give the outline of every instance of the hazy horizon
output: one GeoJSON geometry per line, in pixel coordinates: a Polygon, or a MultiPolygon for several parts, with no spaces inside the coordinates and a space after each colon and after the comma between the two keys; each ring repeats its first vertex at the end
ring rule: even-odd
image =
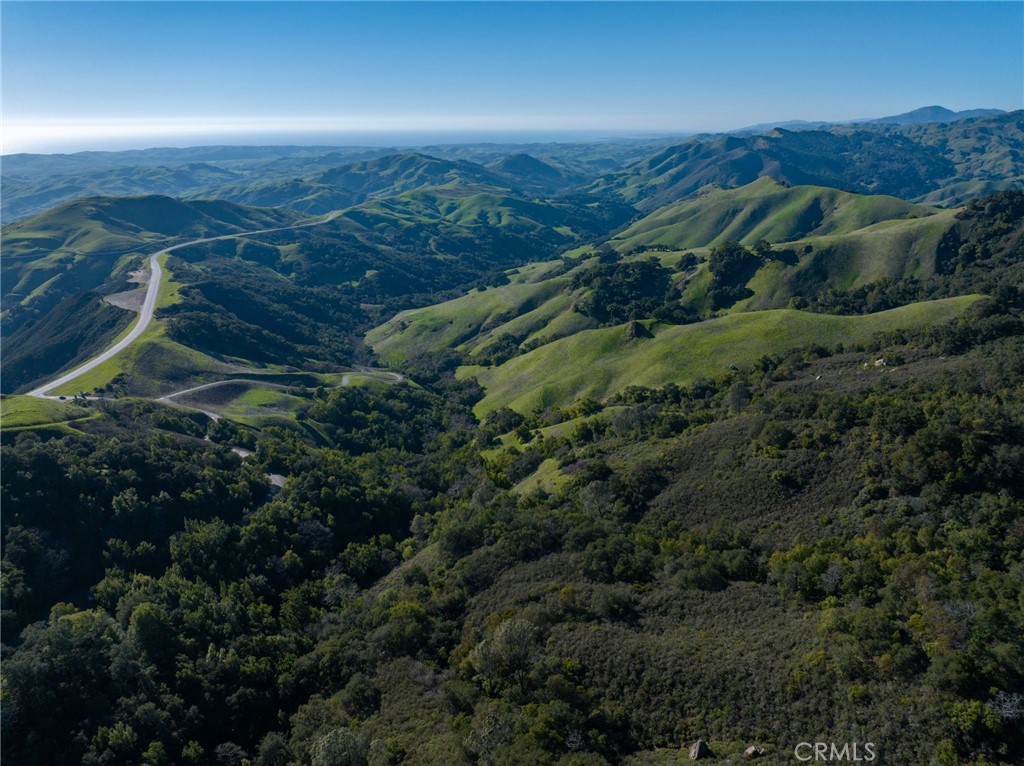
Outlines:
{"type": "MultiPolygon", "coordinates": [[[[702,134],[737,131],[760,124],[774,124],[770,120],[706,130],[583,130],[506,129],[474,130],[382,130],[378,131],[280,130],[271,132],[233,129],[206,132],[200,126],[177,133],[115,132],[71,139],[59,138],[49,139],[37,133],[31,141],[36,148],[29,150],[8,150],[6,145],[0,147],[0,156],[23,154],[73,154],[85,152],[111,152],[171,149],[189,149],[217,146],[250,147],[289,146],[308,148],[383,147],[404,148],[472,144],[506,144],[589,143],[607,141],[682,139],[702,134]]],[[[789,122],[813,122],[853,123],[858,120],[823,120],[798,117],[775,121],[780,125],[789,122]]],[[[891,115],[866,115],[858,119],[869,120],[891,115]]],[[[923,107],[909,107],[899,114],[923,107]]]]}
{"type": "Polygon", "coordinates": [[[934,103],[955,110],[978,108],[1020,109],[1024,104],[1024,6],[1018,3],[870,3],[870,13],[859,3],[554,3],[4,2],[2,6],[3,128],[1,151],[5,154],[221,144],[393,144],[392,136],[413,136],[404,145],[463,141],[459,136],[567,136],[676,135],[733,130],[753,124],[798,120],[838,122],[896,114],[934,103]]]}
{"type": "Polygon", "coordinates": [[[250,147],[289,146],[308,148],[382,147],[409,148],[437,145],[567,143],[692,137],[700,131],[610,131],[500,130],[488,131],[381,131],[375,132],[357,131],[202,132],[156,135],[147,134],[99,136],[70,143],[53,143],[54,148],[23,151],[2,149],[0,156],[12,156],[18,154],[72,154],[82,152],[108,152],[198,148],[216,146],[250,147]]]}

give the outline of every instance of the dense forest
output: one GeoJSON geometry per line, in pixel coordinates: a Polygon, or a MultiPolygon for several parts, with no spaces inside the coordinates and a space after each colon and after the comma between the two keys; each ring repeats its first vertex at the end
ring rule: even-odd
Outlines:
{"type": "MultiPolygon", "coordinates": [[[[854,726],[874,737],[889,763],[907,762],[928,751],[938,763],[1011,763],[1020,743],[1022,529],[1024,437],[1021,334],[987,340],[968,325],[865,350],[808,349],[693,386],[629,391],[616,401],[525,418],[499,413],[477,428],[468,408],[475,391],[441,377],[424,388],[342,389],[313,402],[308,414],[332,439],[320,447],[285,429],[250,435],[224,424],[204,443],[196,421],[140,407],[111,407],[94,433],[46,440],[27,434],[4,446],[4,632],[25,631],[5,660],[5,746],[11,763],[304,763],[607,762],[703,736],[736,748],[750,740],[780,748],[807,732],[854,726]],[[569,481],[556,492],[512,490],[545,459],[571,468],[569,481]],[[479,448],[516,421],[525,443],[500,461],[481,461],[479,448]],[[94,582],[90,607],[59,603],[45,622],[32,623],[82,582],[94,582]],[[900,372],[861,374],[861,360],[880,354],[900,372]],[[280,494],[268,496],[265,470],[295,476],[280,494]],[[237,441],[256,448],[244,463],[225,447],[237,441]],[[947,333],[958,337],[958,354],[941,357],[947,333]],[[544,436],[543,427],[567,420],[573,427],[544,436]],[[41,486],[35,476],[65,476],[63,482],[41,486]]],[[[1021,321],[993,305],[988,316],[1021,321]]]]}

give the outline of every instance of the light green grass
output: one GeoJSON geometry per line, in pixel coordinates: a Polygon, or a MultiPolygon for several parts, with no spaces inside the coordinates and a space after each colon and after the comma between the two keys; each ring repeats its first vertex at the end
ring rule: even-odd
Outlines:
{"type": "Polygon", "coordinates": [[[935,208],[912,204],[894,197],[862,195],[819,186],[785,186],[766,176],[738,189],[719,189],[660,208],[631,226],[611,241],[622,253],[641,245],[659,245],[680,248],[715,245],[731,240],[751,245],[761,238],[776,243],[810,235],[838,235],[847,234],[882,221],[930,216],[939,211],[935,208]]]}
{"type": "Polygon", "coordinates": [[[283,416],[293,416],[302,404],[308,404],[308,400],[298,397],[276,388],[271,388],[254,385],[232,401],[226,406],[218,408],[223,414],[234,419],[243,418],[256,418],[269,415],[283,416]]]}
{"type": "Polygon", "coordinates": [[[163,273],[156,305],[157,310],[173,305],[181,300],[179,293],[182,284],[174,279],[173,272],[167,264],[170,255],[166,253],[158,257],[163,273]]]}
{"type": "Polygon", "coordinates": [[[509,315],[509,319],[528,313],[554,297],[561,295],[566,283],[565,278],[555,278],[534,283],[515,282],[500,287],[474,291],[454,300],[417,310],[402,312],[386,323],[370,331],[367,336],[367,342],[384,361],[400,360],[413,352],[458,348],[468,341],[475,340],[492,326],[497,327],[509,320],[499,321],[501,315],[509,315]]]}
{"type": "Polygon", "coordinates": [[[922,279],[932,276],[936,269],[936,255],[942,238],[953,224],[957,210],[950,210],[920,219],[881,222],[845,235],[807,238],[784,246],[799,254],[799,261],[793,265],[774,262],[760,269],[747,286],[755,292],[755,297],[742,303],[738,308],[748,310],[782,307],[795,295],[813,295],[828,287],[843,290],[849,290],[887,278],[917,277],[922,279]]]}
{"type": "Polygon", "coordinates": [[[196,350],[185,346],[166,337],[164,328],[156,320],[137,341],[119,354],[92,370],[56,389],[51,393],[69,395],[83,391],[90,392],[107,385],[121,372],[131,376],[133,395],[156,396],[216,379],[230,370],[230,366],[196,350]]]}
{"type": "Polygon", "coordinates": [[[266,418],[292,419],[299,411],[311,405],[311,398],[280,386],[293,386],[307,391],[321,385],[328,389],[340,386],[347,375],[349,386],[384,386],[396,384],[383,373],[355,371],[344,373],[325,373],[287,372],[268,369],[265,373],[251,372],[237,373],[226,378],[231,384],[196,391],[174,399],[174,403],[215,413],[225,417],[254,425],[266,424],[266,418]]]}
{"type": "MultiPolygon", "coordinates": [[[[5,431],[20,430],[36,428],[49,428],[65,424],[69,421],[95,418],[96,414],[86,407],[82,407],[67,401],[58,401],[18,395],[13,395],[0,398],[0,427],[5,431]]],[[[64,426],[67,431],[72,430],[64,426]]]]}
{"type": "Polygon", "coordinates": [[[561,473],[556,458],[547,458],[539,465],[536,471],[514,486],[513,490],[521,494],[528,494],[539,489],[551,493],[555,493],[568,481],[568,477],[561,473]]]}
{"type": "MultiPolygon", "coordinates": [[[[366,337],[367,342],[381,358],[390,363],[398,363],[420,353],[454,349],[475,355],[486,352],[489,346],[503,335],[510,335],[525,343],[538,339],[548,341],[569,336],[597,326],[597,321],[572,309],[583,289],[573,292],[569,288],[574,274],[597,266],[598,260],[590,258],[565,273],[552,276],[556,269],[564,268],[562,260],[529,264],[511,272],[509,284],[472,291],[461,297],[427,307],[401,312],[386,323],[371,330],[366,337]]],[[[684,251],[642,253],[625,258],[629,260],[655,257],[671,270],[676,267],[684,251]]],[[[707,280],[699,271],[695,283],[703,296],[707,280]]],[[[706,252],[705,247],[688,250],[700,256],[706,252]]],[[[685,278],[677,274],[677,282],[685,278]]]]}
{"type": "Polygon", "coordinates": [[[393,385],[389,380],[381,376],[368,373],[353,373],[348,381],[348,387],[383,387],[393,385]]]}
{"type": "Polygon", "coordinates": [[[779,353],[790,348],[816,344],[827,346],[868,342],[879,332],[915,328],[948,320],[958,315],[982,296],[965,296],[919,303],[876,314],[861,316],[832,316],[783,309],[729,315],[695,324],[657,327],[654,339],[627,341],[625,326],[586,331],[554,342],[493,368],[463,367],[457,373],[460,378],[476,377],[485,388],[486,395],[475,409],[482,416],[503,405],[525,413],[542,407],[566,405],[584,394],[602,399],[631,385],[660,386],[670,382],[685,383],[701,375],[713,375],[726,371],[730,365],[749,366],[764,354],[779,353]]]}

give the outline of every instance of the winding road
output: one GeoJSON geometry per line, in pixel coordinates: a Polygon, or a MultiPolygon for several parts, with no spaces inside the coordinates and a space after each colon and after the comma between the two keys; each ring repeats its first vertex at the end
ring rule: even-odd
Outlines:
{"type": "Polygon", "coordinates": [[[125,337],[97,356],[85,362],[62,376],[27,393],[27,395],[39,398],[59,398],[46,393],[74,380],[84,374],[94,369],[127,348],[143,334],[152,321],[160,289],[163,273],[159,260],[160,256],[182,248],[219,240],[245,237],[318,225],[329,222],[338,215],[340,211],[336,211],[321,219],[289,226],[235,233],[197,239],[164,248],[151,255],[149,261],[151,275],[143,306],[136,324],[125,337]]]}
{"type": "MultiPolygon", "coordinates": [[[[217,413],[189,404],[173,401],[178,397],[192,393],[231,384],[243,383],[252,385],[287,390],[292,390],[296,388],[296,384],[287,384],[248,378],[232,378],[196,386],[171,393],[157,399],[156,401],[167,404],[173,404],[200,412],[215,420],[219,420],[221,416],[217,413]]],[[[339,387],[348,387],[353,376],[360,377],[367,377],[387,383],[401,383],[406,381],[405,377],[398,373],[372,368],[363,368],[356,371],[345,373],[342,377],[339,387]]]]}

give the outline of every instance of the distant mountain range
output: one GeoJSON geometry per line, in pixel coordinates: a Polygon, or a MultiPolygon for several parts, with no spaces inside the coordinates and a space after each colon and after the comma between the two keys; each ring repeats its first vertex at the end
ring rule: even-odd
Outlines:
{"type": "Polygon", "coordinates": [[[957,112],[933,105],[902,114],[847,124],[792,122],[759,125],[731,133],[678,138],[619,139],[589,143],[440,145],[405,151],[382,147],[205,147],[81,153],[69,155],[11,155],[3,158],[1,214],[9,223],[79,197],[160,194],[186,199],[224,199],[247,205],[284,207],[307,213],[327,212],[415,189],[451,185],[495,187],[524,198],[565,194],[575,190],[616,194],[645,212],[682,198],[707,185],[738,187],[766,175],[791,183],[830,186],[871,194],[888,194],[928,204],[955,205],[983,194],[1019,185],[1024,177],[1024,113],[982,109],[957,112]]]}
{"type": "Polygon", "coordinates": [[[704,135],[664,150],[621,171],[600,177],[586,187],[589,193],[615,193],[645,213],[685,197],[709,185],[735,189],[765,175],[790,183],[826,186],[869,194],[886,194],[913,201],[954,205],[985,193],[1020,186],[1024,179],[1024,110],[990,116],[972,117],[949,123],[922,123],[904,126],[888,123],[869,125],[834,126],[829,129],[796,131],[778,128],[762,135],[704,135]]]}
{"type": "Polygon", "coordinates": [[[282,206],[309,213],[321,213],[353,206],[372,198],[391,196],[415,189],[455,184],[463,187],[486,186],[517,192],[549,194],[567,190],[583,181],[587,177],[564,172],[549,164],[523,153],[507,156],[487,167],[467,160],[446,160],[418,153],[402,153],[337,167],[302,178],[236,183],[200,192],[193,196],[215,197],[255,206],[282,206]]]}
{"type": "Polygon", "coordinates": [[[876,125],[883,124],[908,125],[938,122],[949,122],[970,118],[1006,114],[1004,110],[983,108],[954,111],[942,106],[935,105],[923,107],[901,114],[878,118],[866,118],[842,121],[816,121],[794,120],[770,123],[761,123],[745,127],[731,132],[739,134],[747,134],[767,132],[775,128],[782,128],[790,130],[815,130],[837,125],[848,125],[859,124],[876,125]]]}

